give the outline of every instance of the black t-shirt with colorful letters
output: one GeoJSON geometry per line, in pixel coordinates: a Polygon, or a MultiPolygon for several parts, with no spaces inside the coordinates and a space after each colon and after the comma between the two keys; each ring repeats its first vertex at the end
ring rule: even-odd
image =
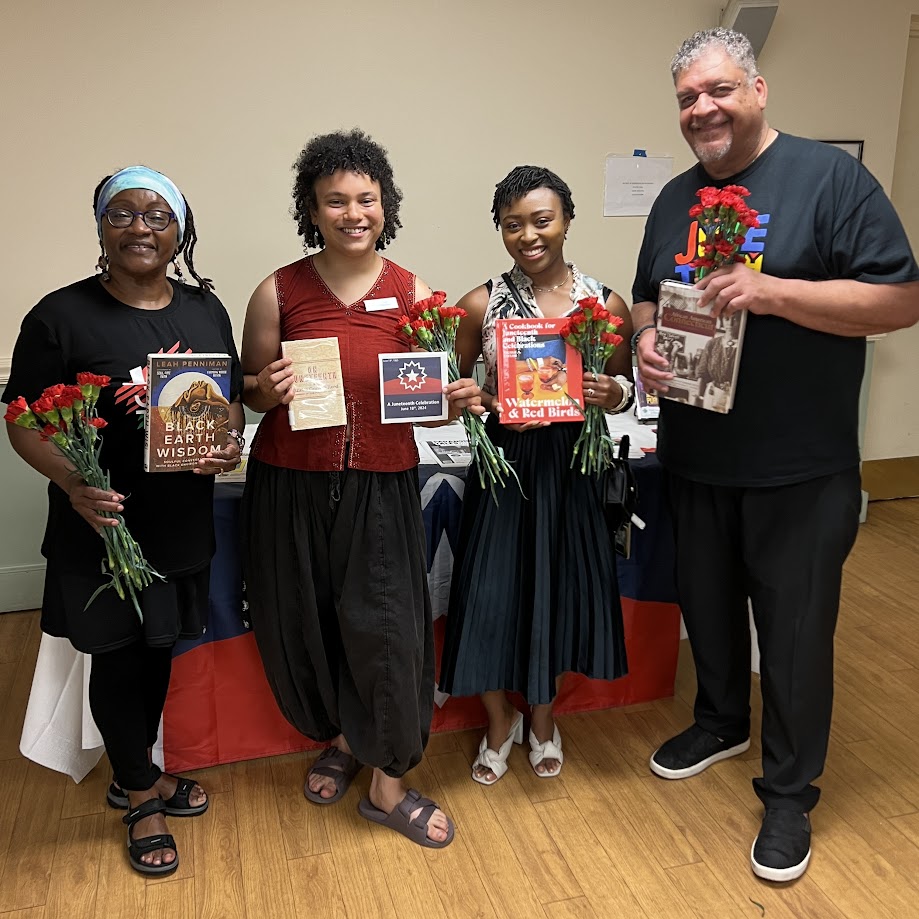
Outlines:
{"type": "MultiPolygon", "coordinates": [[[[782,134],[743,172],[720,181],[712,180],[699,164],[670,181],[655,202],[647,222],[632,294],[634,302],[657,302],[660,282],[666,278],[692,282],[690,263],[698,251],[698,223],[687,215],[700,187],[736,184],[750,189],[746,203],[759,212],[760,228],[748,231],[742,251],[750,268],[778,277],[817,281],[843,278],[881,285],[919,280],[919,271],[900,221],[878,182],[851,155],[827,144],[782,134]]],[[[865,361],[865,340],[818,332],[779,317],[749,314],[732,412],[725,415],[662,399],[658,451],[663,466],[692,480],[716,485],[765,486],[799,482],[851,468],[859,462],[857,435],[859,394],[865,361]]]]}

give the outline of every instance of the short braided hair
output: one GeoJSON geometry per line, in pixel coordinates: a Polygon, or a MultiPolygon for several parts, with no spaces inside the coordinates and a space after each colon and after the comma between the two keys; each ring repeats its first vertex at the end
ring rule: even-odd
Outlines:
{"type": "Polygon", "coordinates": [[[496,185],[492,208],[493,220],[496,228],[500,228],[500,212],[527,194],[539,188],[547,188],[555,192],[560,199],[564,216],[569,220],[574,219],[574,204],[569,186],[556,174],[547,168],[527,165],[516,167],[496,185]]]}
{"type": "MultiPolygon", "coordinates": [[[[194,251],[197,241],[196,227],[192,210],[183,193],[182,197],[186,207],[186,222],[183,240],[179,247],[178,251],[182,256],[189,272],[203,291],[210,291],[214,290],[213,280],[199,276],[194,265],[194,251]]],[[[105,184],[111,179],[113,175],[108,175],[103,178],[96,187],[93,196],[93,211],[95,215],[100,193],[105,184]]],[[[104,255],[104,247],[100,239],[100,245],[103,249],[104,255]]]]}
{"type": "Polygon", "coordinates": [[[295,177],[293,192],[294,205],[292,211],[305,248],[322,248],[325,244],[322,234],[312,221],[309,209],[317,207],[315,184],[318,179],[331,175],[340,170],[362,174],[379,183],[384,217],[383,230],[374,248],[382,251],[395,237],[398,229],[402,226],[398,216],[403,194],[395,183],[392,169],[386,150],[362,131],[356,128],[348,132],[340,131],[314,137],[304,147],[293,166],[295,177]]]}

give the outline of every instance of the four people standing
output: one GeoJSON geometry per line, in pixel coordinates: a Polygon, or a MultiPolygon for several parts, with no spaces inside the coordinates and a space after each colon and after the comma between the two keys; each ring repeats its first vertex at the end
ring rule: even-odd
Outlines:
{"type": "MultiPolygon", "coordinates": [[[[660,281],[676,277],[698,246],[688,213],[703,185],[744,185],[762,224],[745,246],[746,263],[715,271],[698,284],[716,314],[749,313],[734,407],[727,416],[663,400],[659,446],[675,523],[678,587],[698,673],[694,724],[653,752],[650,769],[665,779],[688,778],[750,746],[748,599],[759,631],[763,692],[762,776],[753,783],[766,811],[750,857],[756,875],[783,882],[803,875],[810,857],[810,820],[827,751],[833,692],[832,653],[843,563],[854,541],[860,507],[857,409],[867,335],[905,327],[919,321],[919,271],[899,221],[877,182],[847,153],[773,130],[764,118],[768,90],[744,36],[717,28],[688,38],[671,63],[682,130],[699,163],[666,185],[647,222],[632,294],[633,345],[645,386],[665,392],[672,367],[655,346],[654,319],[660,281]],[[794,367],[797,388],[826,394],[818,412],[792,412],[775,361],[794,367]]],[[[250,612],[268,678],[282,712],[304,735],[331,743],[309,771],[303,792],[317,805],[335,804],[364,764],[374,771],[360,814],[435,849],[451,843],[454,825],[434,802],[405,787],[402,776],[422,758],[432,715],[434,659],[415,449],[410,426],[379,423],[377,353],[405,350],[395,320],[431,290],[417,276],[379,255],[398,231],[400,198],[385,151],[358,130],[314,137],[296,162],[295,215],[306,247],[320,250],[266,277],[252,296],[246,319],[241,372],[236,364],[230,427],[243,427],[239,395],[264,417],[251,454],[243,512],[250,612]],[[294,370],[280,355],[281,341],[332,336],[340,341],[348,421],[347,426],[292,433],[286,420],[294,370]]],[[[4,400],[27,397],[87,370],[113,377],[100,405],[107,420],[102,462],[112,471],[112,494],[89,489],[35,433],[8,426],[15,451],[50,480],[42,629],[93,655],[90,701],[115,773],[108,802],[128,809],[130,863],[145,874],[173,871],[179,859],[163,818],[203,813],[208,797],[190,780],[163,774],[150,763],[176,638],[199,634],[206,616],[213,473],[236,466],[239,444],[214,452],[192,474],[143,475],[137,429],[115,402],[151,350],[235,351],[228,317],[193,265],[194,221],[183,197],[165,176],[134,166],[100,183],[94,204],[102,252],[99,274],[49,295],[24,319],[4,400]],[[84,538],[122,511],[150,561],[167,579],[143,591],[144,623],[110,592],[83,609],[100,578],[89,574],[102,546],[84,538]],[[195,541],[183,540],[180,559],[161,536],[160,505],[179,496],[195,541]],[[166,267],[182,252],[198,290],[167,278],[166,267]]],[[[496,396],[494,324],[497,318],[563,316],[583,297],[598,297],[630,327],[622,298],[566,261],[562,249],[575,210],[567,184],[547,168],[517,167],[497,186],[492,213],[514,266],[466,295],[458,344],[464,378],[445,388],[452,411],[491,409],[488,432],[514,464],[527,499],[510,486],[497,507],[469,477],[440,686],[453,694],[481,694],[490,720],[471,774],[486,786],[500,779],[524,721],[505,694],[519,691],[531,707],[530,762],[539,777],[557,776],[564,759],[552,705],[566,671],[612,680],[627,670],[612,537],[596,481],[569,469],[577,424],[501,426],[496,396]],[[487,366],[483,392],[468,378],[480,352],[487,366]]],[[[620,347],[603,373],[584,376],[585,401],[620,412],[631,398],[630,354],[620,347]]]]}

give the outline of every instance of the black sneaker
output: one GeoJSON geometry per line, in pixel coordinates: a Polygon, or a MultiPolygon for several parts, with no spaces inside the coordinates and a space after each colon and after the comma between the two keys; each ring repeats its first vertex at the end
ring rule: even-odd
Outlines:
{"type": "Polygon", "coordinates": [[[739,754],[747,750],[751,744],[749,738],[740,742],[722,739],[695,724],[666,742],[651,755],[650,768],[657,775],[667,779],[682,779],[697,775],[716,762],[739,754]]]}
{"type": "Polygon", "coordinates": [[[759,877],[773,882],[785,882],[797,879],[806,871],[810,857],[811,824],[807,815],[798,811],[774,808],[766,808],[760,832],[754,841],[751,851],[751,863],[753,872],[759,877]]]}

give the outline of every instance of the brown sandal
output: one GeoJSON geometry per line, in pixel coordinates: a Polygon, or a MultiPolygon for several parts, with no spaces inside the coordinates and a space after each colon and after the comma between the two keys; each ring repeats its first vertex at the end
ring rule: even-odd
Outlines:
{"type": "Polygon", "coordinates": [[[400,803],[388,814],[374,806],[368,797],[363,799],[358,804],[359,813],[368,820],[388,827],[405,836],[417,844],[425,847],[438,849],[445,848],[453,841],[455,830],[454,822],[448,817],[447,838],[441,842],[433,840],[427,836],[428,822],[438,806],[432,799],[421,796],[419,792],[413,789],[409,789],[400,803]],[[411,821],[411,813],[421,807],[421,812],[415,820],[411,821]]]}
{"type": "Polygon", "coordinates": [[[331,745],[320,754],[308,772],[304,786],[304,794],[307,799],[314,803],[322,805],[333,804],[342,798],[350,786],[354,778],[361,769],[363,765],[351,755],[331,745]],[[336,791],[332,797],[323,797],[320,792],[313,792],[309,786],[309,780],[314,774],[333,779],[336,791]]]}

